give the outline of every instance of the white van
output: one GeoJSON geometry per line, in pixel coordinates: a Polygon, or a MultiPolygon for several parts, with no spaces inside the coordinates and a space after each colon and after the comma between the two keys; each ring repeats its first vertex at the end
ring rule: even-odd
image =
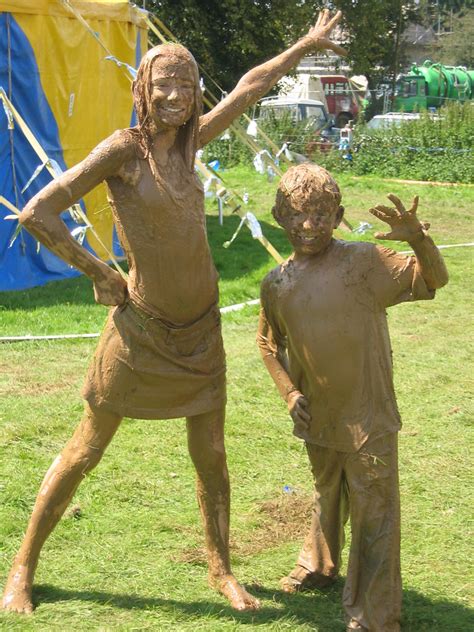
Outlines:
{"type": "MultiPolygon", "coordinates": [[[[406,121],[418,120],[422,117],[420,113],[389,112],[389,113],[374,116],[367,124],[368,129],[381,129],[393,126],[397,126],[406,121]]],[[[430,118],[433,120],[439,120],[440,116],[430,113],[430,118]]]]}
{"type": "Polygon", "coordinates": [[[273,117],[279,119],[288,114],[295,123],[303,121],[307,121],[315,131],[319,130],[331,124],[330,116],[324,104],[320,101],[308,99],[300,99],[277,96],[265,98],[259,101],[259,107],[258,120],[265,120],[273,117]]]}

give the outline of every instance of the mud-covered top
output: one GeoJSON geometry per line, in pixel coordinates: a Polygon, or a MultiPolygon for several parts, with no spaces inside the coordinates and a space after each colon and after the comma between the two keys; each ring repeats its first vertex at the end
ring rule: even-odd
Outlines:
{"type": "Polygon", "coordinates": [[[145,310],[173,323],[180,324],[192,322],[207,311],[217,300],[217,274],[211,256],[206,231],[203,189],[198,177],[186,169],[179,154],[174,154],[166,166],[157,165],[151,154],[144,158],[136,144],[136,135],[126,129],[113,136],[110,142],[121,142],[123,163],[113,176],[107,177],[109,197],[119,238],[130,266],[128,288],[131,298],[145,310]],[[171,171],[180,173],[179,186],[174,186],[171,171]]]}
{"type": "MultiPolygon", "coordinates": [[[[283,349],[288,349],[288,373],[292,383],[308,400],[311,421],[307,432],[296,431],[297,436],[311,443],[349,452],[358,450],[369,437],[374,438],[399,430],[400,420],[393,387],[391,350],[385,308],[399,302],[433,298],[434,291],[429,290],[417,267],[415,258],[397,254],[393,250],[367,243],[355,243],[333,240],[328,249],[304,267],[296,267],[291,259],[269,273],[262,283],[262,308],[257,341],[264,354],[275,356],[283,349]]],[[[273,378],[277,384],[288,376],[276,362],[273,378]]]]}

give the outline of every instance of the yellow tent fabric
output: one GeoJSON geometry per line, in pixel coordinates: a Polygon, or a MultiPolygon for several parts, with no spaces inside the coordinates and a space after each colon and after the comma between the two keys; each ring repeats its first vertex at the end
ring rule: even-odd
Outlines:
{"type": "MultiPolygon", "coordinates": [[[[97,18],[102,19],[107,18],[122,21],[127,21],[144,26],[144,13],[140,11],[126,0],[70,0],[70,2],[81,14],[85,18],[97,18]]],[[[55,16],[65,16],[70,13],[60,0],[2,0],[0,3],[0,11],[10,12],[15,14],[22,13],[55,16]]]]}
{"type": "MultiPolygon", "coordinates": [[[[35,56],[43,91],[57,123],[65,163],[68,168],[80,161],[103,139],[117,129],[130,126],[132,118],[131,78],[124,70],[105,58],[107,54],[94,37],[60,0],[0,0],[0,12],[9,12],[26,36],[35,56]]],[[[70,4],[77,10],[116,59],[135,68],[147,48],[147,31],[144,13],[124,0],[96,0],[92,2],[71,0],[70,4]]],[[[112,252],[113,224],[103,184],[84,198],[88,218],[108,249],[112,252]]],[[[107,253],[89,233],[88,241],[99,257],[107,259],[107,253]]]]}

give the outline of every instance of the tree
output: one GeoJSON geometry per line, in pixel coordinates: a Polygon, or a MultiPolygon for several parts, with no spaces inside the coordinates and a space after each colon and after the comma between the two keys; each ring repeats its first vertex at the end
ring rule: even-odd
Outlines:
{"type": "Polygon", "coordinates": [[[465,7],[455,14],[449,16],[449,31],[441,33],[436,43],[433,45],[431,55],[434,60],[449,65],[462,65],[470,68],[474,68],[474,8],[465,7]]]}
{"type": "Polygon", "coordinates": [[[368,78],[369,88],[373,89],[381,79],[390,77],[393,81],[404,62],[403,53],[401,49],[401,36],[408,23],[418,18],[418,7],[416,2],[403,2],[399,0],[334,0],[333,5],[343,12],[343,24],[346,34],[346,38],[343,44],[349,51],[348,59],[354,73],[363,74],[368,78]]]}
{"type": "Polygon", "coordinates": [[[324,1],[287,0],[187,0],[154,0],[147,3],[147,9],[157,14],[183,45],[189,48],[200,65],[227,91],[231,90],[244,72],[254,66],[276,55],[298,39],[314,22],[317,12],[323,5],[324,1]]]}
{"type": "Polygon", "coordinates": [[[452,32],[453,30],[453,21],[459,17],[463,16],[465,12],[474,9],[474,0],[419,0],[419,13],[420,23],[432,27],[435,32],[439,35],[452,32]]]}
{"type": "Polygon", "coordinates": [[[474,64],[474,0],[420,0],[419,11],[420,22],[427,27],[432,27],[437,36],[437,41],[433,43],[427,55],[433,60],[448,65],[464,65],[472,68],[474,64]]]}
{"type": "Polygon", "coordinates": [[[381,78],[395,77],[404,61],[400,37],[408,22],[418,19],[419,5],[416,0],[232,0],[147,0],[147,8],[157,14],[181,42],[190,49],[198,61],[225,90],[230,90],[246,70],[277,54],[305,33],[314,20],[319,10],[325,7],[343,10],[343,35],[349,51],[348,62],[354,73],[365,74],[368,78],[370,88],[374,88],[381,78]]]}

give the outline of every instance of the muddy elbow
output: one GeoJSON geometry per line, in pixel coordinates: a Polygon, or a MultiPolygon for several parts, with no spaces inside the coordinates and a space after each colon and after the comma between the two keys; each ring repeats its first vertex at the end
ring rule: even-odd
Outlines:
{"type": "Polygon", "coordinates": [[[429,284],[427,284],[430,290],[434,291],[442,288],[448,283],[449,279],[449,275],[446,269],[440,271],[435,278],[433,278],[429,284]]]}
{"type": "Polygon", "coordinates": [[[20,214],[19,219],[19,223],[31,232],[42,227],[45,223],[47,216],[47,209],[39,203],[34,197],[24,208],[20,214]]]}
{"type": "Polygon", "coordinates": [[[34,208],[29,202],[24,208],[20,214],[18,220],[21,225],[28,229],[30,227],[34,224],[34,208]]]}

